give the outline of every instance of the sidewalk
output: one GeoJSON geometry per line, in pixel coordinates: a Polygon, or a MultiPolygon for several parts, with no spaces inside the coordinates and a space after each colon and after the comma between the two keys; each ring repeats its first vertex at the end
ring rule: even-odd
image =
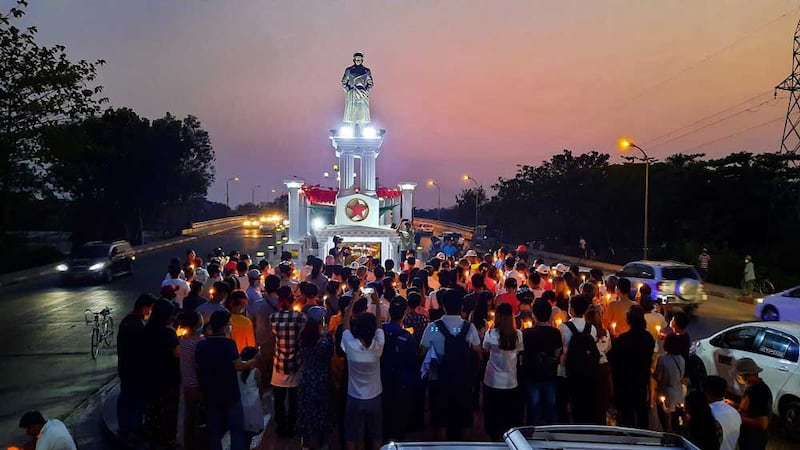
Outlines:
{"type": "MultiPolygon", "coordinates": [[[[55,262],[50,264],[10,273],[0,274],[0,288],[56,274],[55,268],[60,262],[55,262]]],[[[181,236],[161,241],[141,245],[134,247],[137,255],[154,251],[169,247],[180,245],[202,237],[210,236],[225,232],[241,226],[237,224],[232,226],[185,236],[181,236]]]]}

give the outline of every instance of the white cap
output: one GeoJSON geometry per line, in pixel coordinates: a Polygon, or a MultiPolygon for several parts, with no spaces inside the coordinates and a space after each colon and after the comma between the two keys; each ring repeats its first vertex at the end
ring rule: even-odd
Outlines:
{"type": "Polygon", "coordinates": [[[435,257],[438,259],[442,260],[446,260],[446,255],[442,252],[438,252],[435,257]]]}
{"type": "Polygon", "coordinates": [[[569,267],[562,263],[558,263],[555,268],[556,271],[558,272],[565,273],[569,271],[569,267]]]}
{"type": "Polygon", "coordinates": [[[477,254],[475,250],[470,249],[470,250],[467,251],[466,254],[467,257],[477,257],[477,254]]]}
{"type": "Polygon", "coordinates": [[[537,272],[540,274],[548,274],[550,270],[545,264],[541,264],[536,268],[536,272],[537,272]]]}

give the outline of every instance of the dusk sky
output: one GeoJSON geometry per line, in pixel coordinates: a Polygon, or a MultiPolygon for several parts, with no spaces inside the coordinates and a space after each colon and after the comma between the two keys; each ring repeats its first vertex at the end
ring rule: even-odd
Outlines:
{"type": "MultiPolygon", "coordinates": [[[[178,116],[197,115],[210,134],[216,153],[216,183],[209,189],[209,199],[225,202],[225,178],[239,176],[242,182],[231,186],[231,204],[249,202],[253,185],[261,185],[256,200],[272,198],[271,189],[281,190],[283,179],[296,175],[311,183],[325,183],[322,174],[336,162],[327,134],[341,122],[344,99],[339,80],[354,51],[362,51],[376,81],[370,102],[374,124],[386,129],[385,142],[376,166],[381,185],[395,186],[400,181],[418,182],[417,207],[436,207],[436,191],[424,185],[431,178],[442,186],[442,205],[452,204],[456,193],[467,186],[459,178],[467,172],[487,187],[501,177],[513,176],[517,164],[537,164],[566,147],[577,153],[593,150],[616,153],[616,138],[628,135],[657,159],[679,152],[720,156],[734,151],[773,152],[779,147],[787,99],[772,100],[772,88],[791,72],[792,36],[800,14],[798,0],[723,0],[401,1],[304,1],[32,0],[26,22],[39,26],[42,43],[63,43],[72,59],[106,59],[99,77],[112,106],[127,106],[152,120],[168,111],[178,116]],[[740,111],[739,115],[676,140],[667,140],[740,111]],[[724,115],[708,116],[731,107],[724,115]]],[[[0,0],[6,11],[14,2],[0,0]]]]}

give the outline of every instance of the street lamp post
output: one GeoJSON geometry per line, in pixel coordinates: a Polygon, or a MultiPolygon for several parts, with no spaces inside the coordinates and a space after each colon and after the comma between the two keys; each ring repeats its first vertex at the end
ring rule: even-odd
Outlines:
{"type": "Polygon", "coordinates": [[[254,205],[256,205],[255,200],[255,191],[260,188],[261,188],[261,185],[260,184],[254,186],[251,191],[251,203],[254,205]]]}
{"type": "Polygon", "coordinates": [[[479,197],[479,192],[480,184],[472,176],[468,175],[463,176],[464,181],[471,181],[476,186],[474,196],[475,194],[475,221],[474,225],[475,229],[474,231],[476,237],[477,236],[478,230],[478,223],[479,197]]]}
{"type": "Polygon", "coordinates": [[[437,184],[435,180],[429,180],[428,185],[432,186],[437,188],[437,220],[441,220],[441,190],[440,185],[437,184]]]}
{"type": "Polygon", "coordinates": [[[226,180],[226,205],[230,213],[230,208],[229,189],[229,185],[231,181],[239,182],[239,177],[231,177],[226,180]]]}
{"type": "Polygon", "coordinates": [[[649,164],[650,160],[648,155],[644,150],[629,139],[622,138],[619,142],[619,146],[622,151],[626,151],[630,148],[634,148],[640,151],[643,157],[643,161],[645,165],[645,178],[644,201],[643,250],[643,259],[647,260],[649,251],[648,244],[648,230],[649,208],[649,164]]]}

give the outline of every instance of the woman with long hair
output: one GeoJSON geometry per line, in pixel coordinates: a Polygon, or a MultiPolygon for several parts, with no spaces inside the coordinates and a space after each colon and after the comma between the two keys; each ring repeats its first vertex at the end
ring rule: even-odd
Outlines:
{"type": "Polygon", "coordinates": [[[154,305],[144,332],[144,338],[146,349],[145,354],[149,371],[147,403],[144,420],[144,428],[149,445],[154,448],[169,447],[174,446],[177,434],[179,395],[181,376],[179,362],[179,343],[176,331],[172,326],[171,320],[174,310],[173,304],[167,300],[160,298],[154,305]]]}
{"type": "Polygon", "coordinates": [[[183,421],[182,428],[183,447],[188,449],[198,447],[202,441],[198,435],[200,415],[201,397],[195,356],[197,345],[203,338],[201,332],[203,325],[202,316],[197,311],[182,312],[178,317],[179,327],[179,354],[182,390],[183,421]]]}
{"type": "Polygon", "coordinates": [[[567,282],[563,277],[558,276],[553,278],[552,286],[556,296],[556,305],[563,311],[569,311],[569,301],[571,292],[569,286],[567,282]]]}
{"type": "Polygon", "coordinates": [[[495,326],[487,332],[484,338],[482,348],[489,352],[489,356],[484,377],[484,425],[487,435],[494,441],[499,441],[502,437],[503,433],[514,426],[522,423],[522,411],[523,407],[522,398],[518,391],[517,370],[518,355],[523,349],[523,342],[522,333],[516,329],[511,305],[502,302],[495,311],[495,326]]]}
{"type": "Polygon", "coordinates": [[[681,348],[680,341],[676,335],[669,335],[664,342],[664,349],[666,354],[659,356],[653,375],[656,382],[656,392],[659,397],[656,406],[663,429],[667,432],[673,432],[678,422],[677,405],[684,403],[685,392],[682,381],[685,376],[685,362],[680,353],[681,348]]]}
{"type": "Polygon", "coordinates": [[[603,326],[602,306],[596,304],[591,304],[588,309],[585,316],[586,321],[594,326],[597,331],[596,345],[600,354],[599,378],[597,386],[596,407],[597,405],[595,423],[605,425],[608,411],[612,395],[613,386],[611,380],[611,373],[606,354],[611,348],[612,343],[610,333],[603,326]]]}
{"type": "Polygon", "coordinates": [[[318,288],[318,292],[322,293],[326,290],[328,279],[323,273],[323,261],[319,258],[315,257],[311,262],[311,269],[310,273],[306,279],[306,281],[315,284],[318,288]]]}
{"type": "Polygon", "coordinates": [[[304,329],[301,333],[299,345],[302,362],[300,369],[300,382],[298,388],[298,418],[295,431],[304,441],[304,446],[313,449],[321,448],[324,442],[325,435],[331,428],[330,402],[328,400],[331,394],[330,363],[334,349],[333,341],[325,325],[326,310],[318,306],[313,306],[307,312],[308,320],[304,329]]]}

